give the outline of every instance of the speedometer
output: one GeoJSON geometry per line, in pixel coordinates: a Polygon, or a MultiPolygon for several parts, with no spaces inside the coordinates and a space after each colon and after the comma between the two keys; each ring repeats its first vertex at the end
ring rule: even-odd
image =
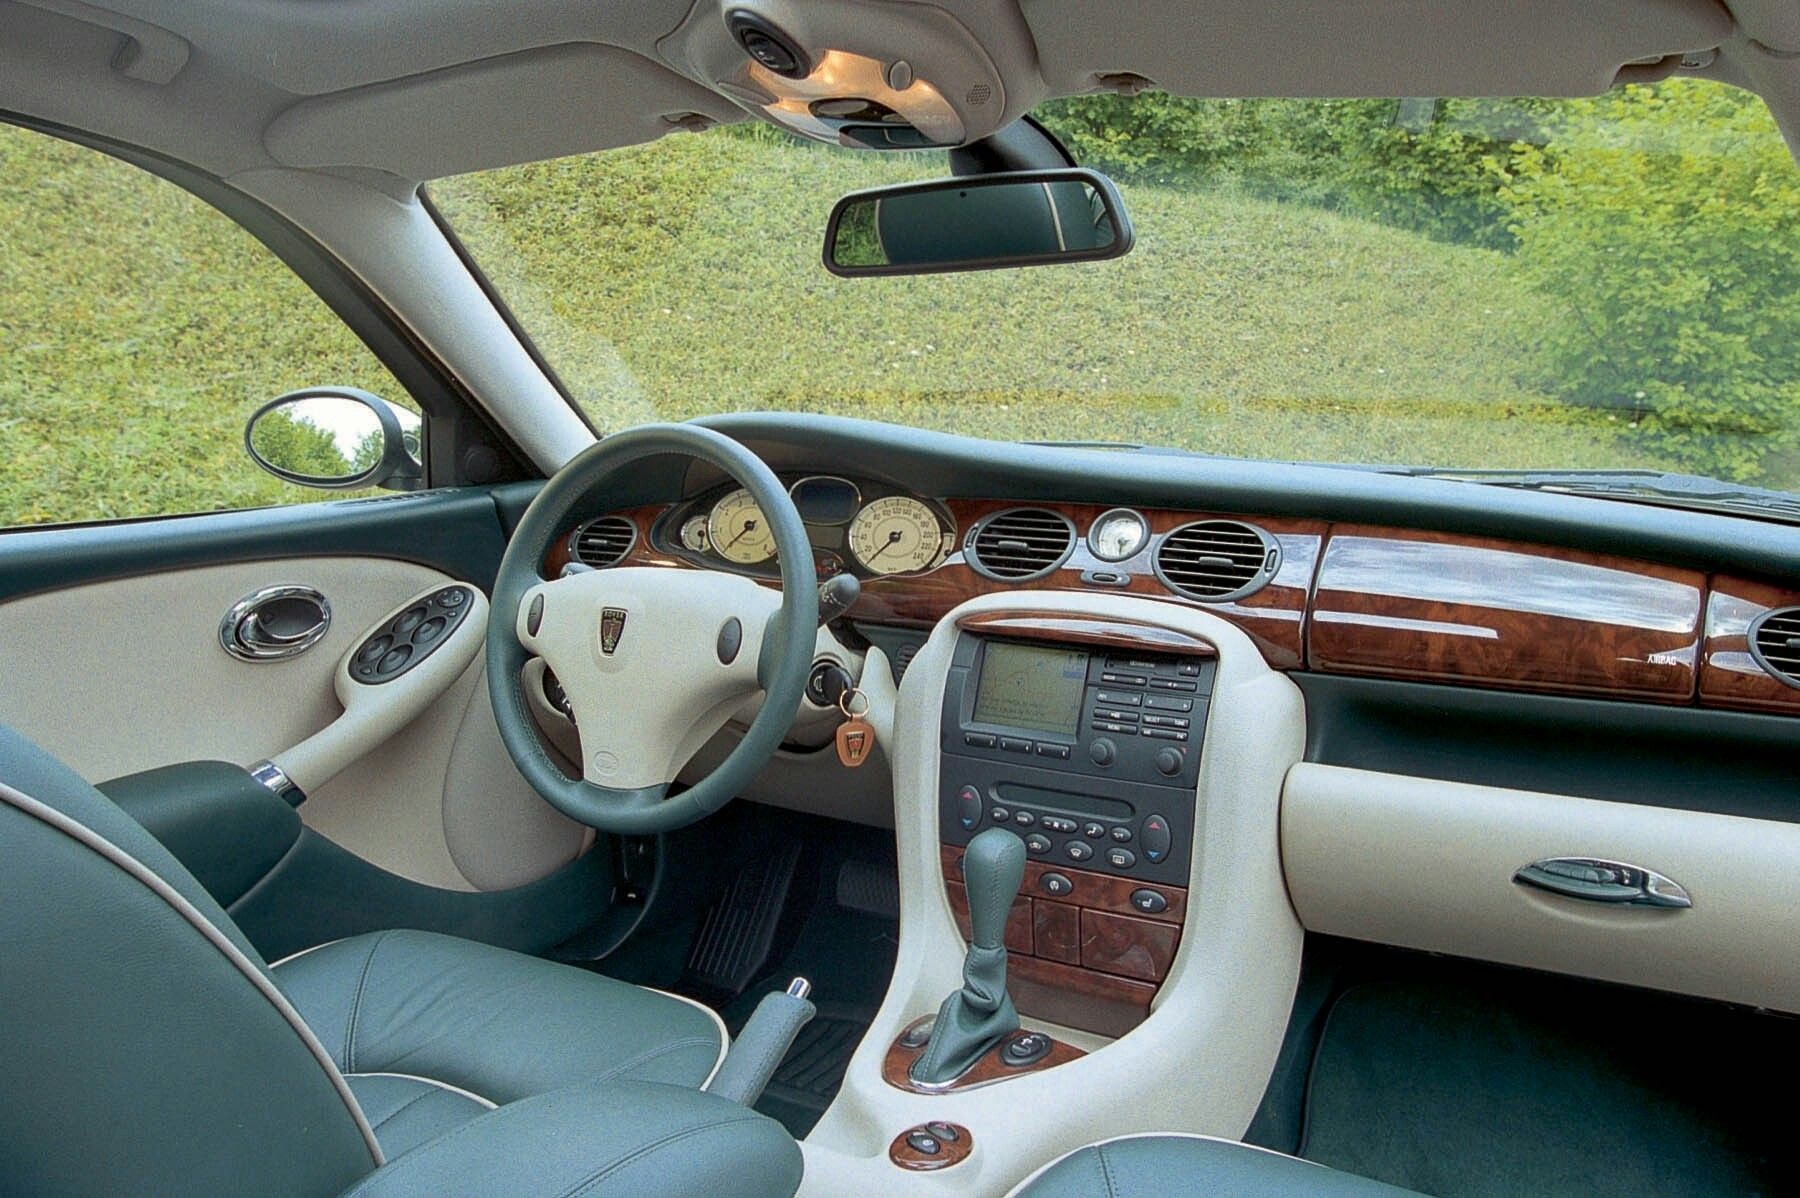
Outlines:
{"type": "Polygon", "coordinates": [[[772,531],[758,504],[747,489],[738,489],[720,499],[708,515],[706,531],[711,548],[727,560],[739,564],[754,564],[767,560],[775,554],[776,547],[772,531]]]}
{"type": "Polygon", "coordinates": [[[944,538],[937,516],[926,504],[906,496],[891,496],[868,503],[854,518],[848,532],[849,547],[859,564],[871,572],[884,575],[925,569],[935,564],[943,554],[944,538]]]}

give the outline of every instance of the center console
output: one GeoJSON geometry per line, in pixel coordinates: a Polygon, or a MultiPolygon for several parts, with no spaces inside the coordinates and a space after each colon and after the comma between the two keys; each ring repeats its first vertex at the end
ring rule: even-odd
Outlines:
{"type": "Polygon", "coordinates": [[[968,899],[958,878],[962,847],[984,828],[1003,827],[1023,838],[1028,854],[1026,878],[1005,930],[1016,1003],[1022,1014],[1108,1035],[1120,1035],[1144,1019],[1175,956],[1185,916],[1195,827],[1196,790],[1216,667],[1211,651],[1168,652],[961,632],[954,646],[941,708],[938,824],[947,896],[966,936],[968,899]]]}
{"type": "Polygon", "coordinates": [[[1267,663],[1247,635],[1212,611],[1133,595],[1016,590],[971,598],[943,617],[893,689],[878,650],[863,678],[873,726],[892,769],[902,916],[892,986],[847,1069],[838,1097],[806,1140],[805,1195],[891,1192],[902,1169],[944,1194],[1000,1194],[1069,1144],[1150,1131],[1240,1137],[1261,1100],[1292,1009],[1302,941],[1281,868],[1279,825],[1282,784],[1305,748],[1304,706],[1297,686],[1267,663]],[[1004,945],[1004,984],[1020,1020],[955,1077],[942,1070],[999,971],[993,955],[1004,945]],[[962,871],[971,840],[980,837],[968,875],[975,880],[973,923],[962,871]],[[936,1023],[950,1009],[953,1021],[940,1039],[936,1023]]]}

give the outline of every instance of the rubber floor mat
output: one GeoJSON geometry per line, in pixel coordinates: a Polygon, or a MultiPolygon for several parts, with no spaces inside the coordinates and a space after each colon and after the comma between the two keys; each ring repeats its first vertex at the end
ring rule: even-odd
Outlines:
{"type": "MultiPolygon", "coordinates": [[[[1760,1045],[1702,1004],[1643,995],[1626,1007],[1559,1002],[1557,985],[1547,982],[1542,998],[1507,1001],[1463,987],[1421,982],[1381,982],[1354,986],[1339,997],[1329,1015],[1311,1072],[1301,1155],[1325,1165],[1439,1196],[1579,1195],[1583,1198],[1656,1195],[1769,1195],[1794,1192],[1793,1161],[1768,1101],[1785,1088],[1792,1041],[1760,1045]],[[1760,1075],[1778,1088],[1767,1092],[1753,1082],[1760,1075]]],[[[1791,1093],[1780,1102],[1793,1113],[1791,1093]]]]}

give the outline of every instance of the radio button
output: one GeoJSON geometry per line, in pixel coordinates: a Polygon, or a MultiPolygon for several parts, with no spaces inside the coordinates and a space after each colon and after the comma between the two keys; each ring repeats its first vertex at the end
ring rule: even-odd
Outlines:
{"type": "Polygon", "coordinates": [[[1152,727],[1141,730],[1145,737],[1186,742],[1188,738],[1187,732],[1182,730],[1152,727]]]}
{"type": "Polygon", "coordinates": [[[1144,705],[1148,708],[1159,710],[1185,712],[1191,712],[1194,705],[1194,699],[1160,695],[1149,695],[1145,697],[1144,705]]]}
{"type": "Polygon", "coordinates": [[[1013,822],[1020,827],[1033,827],[1037,821],[1035,814],[1025,810],[1019,810],[1013,816],[1013,822]]]}
{"type": "Polygon", "coordinates": [[[1032,833],[1025,838],[1025,845],[1028,852],[1032,854],[1041,855],[1049,852],[1051,848],[1051,841],[1040,833],[1032,833]]]}
{"type": "Polygon", "coordinates": [[[1123,825],[1112,826],[1109,834],[1111,839],[1118,843],[1128,843],[1134,838],[1130,827],[1123,825]]]}
{"type": "Polygon", "coordinates": [[[1139,713],[1135,711],[1118,709],[1102,708],[1096,708],[1093,714],[1094,718],[1100,720],[1136,723],[1139,719],[1139,713]]]}
{"type": "Polygon", "coordinates": [[[1063,760],[1069,759],[1071,754],[1070,745],[1046,743],[1039,742],[1036,747],[1037,755],[1063,760]]]}
{"type": "Polygon", "coordinates": [[[1125,674],[1109,672],[1102,672],[1101,681],[1108,684],[1141,687],[1146,683],[1146,676],[1138,674],[1125,674]]]}
{"type": "Polygon", "coordinates": [[[1029,754],[1032,750],[1032,742],[1026,739],[1007,737],[1000,737],[999,744],[1001,749],[1009,752],[1029,754]]]}
{"type": "Polygon", "coordinates": [[[1098,704],[1116,706],[1139,706],[1144,700],[1144,696],[1138,693],[1126,691],[1098,691],[1094,694],[1098,704]]]}
{"type": "Polygon", "coordinates": [[[1003,824],[1008,822],[1011,818],[1011,812],[1009,808],[997,805],[990,809],[989,815],[991,820],[997,824],[1003,824]]]}
{"type": "Polygon", "coordinates": [[[996,736],[989,733],[965,732],[965,746],[979,748],[993,748],[996,744],[996,736]]]}
{"type": "Polygon", "coordinates": [[[1046,816],[1040,821],[1040,825],[1047,831],[1062,834],[1073,834],[1078,828],[1074,821],[1060,817],[1046,816]]]}
{"type": "Polygon", "coordinates": [[[1116,869],[1127,870],[1135,866],[1137,861],[1136,854],[1129,849],[1122,847],[1116,847],[1107,849],[1106,860],[1109,865],[1116,869]]]}
{"type": "Polygon", "coordinates": [[[1149,680],[1149,686],[1155,689],[1171,691],[1197,692],[1197,686],[1195,682],[1176,679],[1153,678],[1149,680]]]}
{"type": "Polygon", "coordinates": [[[1094,855],[1094,847],[1084,841],[1076,840],[1067,843],[1064,847],[1064,852],[1070,860],[1077,862],[1084,862],[1090,860],[1094,855]]]}
{"type": "Polygon", "coordinates": [[[1090,839],[1099,839],[1105,836],[1107,832],[1106,826],[1098,822],[1088,822],[1083,827],[1082,832],[1084,836],[1090,839]]]}
{"type": "Polygon", "coordinates": [[[1100,720],[1095,720],[1091,725],[1092,730],[1096,731],[1121,735],[1136,735],[1138,730],[1134,726],[1115,722],[1100,720]]]}
{"type": "Polygon", "coordinates": [[[1153,726],[1185,729],[1189,727],[1191,722],[1188,717],[1159,715],[1151,713],[1145,713],[1142,718],[1142,723],[1147,726],[1153,726]]]}

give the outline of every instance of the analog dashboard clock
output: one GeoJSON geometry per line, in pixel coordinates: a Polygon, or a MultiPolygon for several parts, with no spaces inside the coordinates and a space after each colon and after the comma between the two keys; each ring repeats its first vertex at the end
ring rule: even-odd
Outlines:
{"type": "Polygon", "coordinates": [[[1144,517],[1138,512],[1123,508],[1116,508],[1101,514],[1096,518],[1088,533],[1089,549],[1097,559],[1111,563],[1125,561],[1140,552],[1149,542],[1150,531],[1144,517]]]}
{"type": "Polygon", "coordinates": [[[923,570],[935,565],[944,555],[945,536],[937,516],[925,503],[909,497],[896,495],[874,500],[859,510],[848,530],[848,547],[859,565],[874,574],[885,575],[923,570]]]}

